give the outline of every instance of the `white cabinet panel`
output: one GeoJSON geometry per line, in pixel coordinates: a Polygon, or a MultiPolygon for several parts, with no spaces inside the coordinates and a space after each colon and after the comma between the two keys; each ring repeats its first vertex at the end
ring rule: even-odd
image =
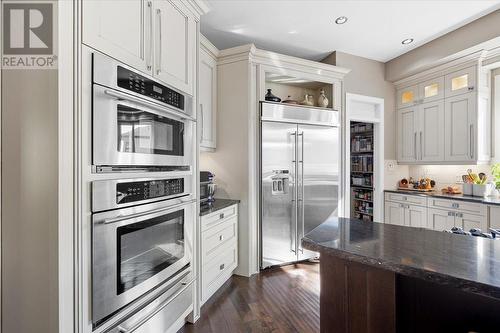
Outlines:
{"type": "Polygon", "coordinates": [[[476,120],[475,103],[476,93],[469,93],[445,99],[445,159],[448,161],[470,161],[474,160],[474,142],[476,134],[476,120]]]}
{"type": "Polygon", "coordinates": [[[444,147],[445,135],[444,126],[445,122],[444,101],[440,100],[423,104],[419,107],[419,125],[420,129],[419,136],[419,143],[420,161],[443,161],[445,156],[444,147]]]}
{"type": "Polygon", "coordinates": [[[424,228],[427,227],[427,209],[428,208],[419,206],[411,205],[407,205],[406,209],[405,210],[405,224],[406,226],[415,227],[420,227],[424,228]]]}
{"type": "Polygon", "coordinates": [[[460,227],[462,227],[464,230],[468,231],[473,228],[478,228],[482,230],[484,232],[486,232],[488,227],[487,224],[487,219],[485,216],[481,216],[472,214],[464,213],[457,212],[455,215],[455,226],[460,227]]]}
{"type": "Polygon", "coordinates": [[[419,89],[420,102],[425,103],[433,101],[440,100],[444,98],[444,78],[445,77],[441,76],[436,78],[424,81],[418,85],[419,89]]]}
{"type": "Polygon", "coordinates": [[[151,45],[150,41],[152,10],[151,3],[143,0],[132,1],[126,0],[92,0],[88,1],[82,1],[83,11],[82,17],[83,25],[83,43],[88,45],[106,54],[139,70],[149,73],[152,69],[148,67],[151,61],[151,45]]]}
{"type": "Polygon", "coordinates": [[[202,49],[200,52],[199,77],[199,86],[200,91],[199,95],[200,105],[200,125],[201,129],[200,138],[200,147],[212,149],[216,149],[216,119],[217,97],[217,62],[207,52],[202,49]]]}
{"type": "Polygon", "coordinates": [[[197,39],[196,37],[197,31],[195,19],[181,1],[165,0],[154,0],[155,22],[155,62],[154,73],[159,79],[172,86],[180,90],[189,94],[193,94],[193,76],[195,65],[194,61],[197,39]]]}
{"type": "Polygon", "coordinates": [[[489,227],[497,229],[500,229],[500,206],[490,206],[489,209],[489,227]]]}
{"type": "Polygon", "coordinates": [[[442,210],[429,208],[428,211],[428,215],[427,224],[429,229],[440,231],[449,230],[455,226],[455,220],[454,213],[451,211],[442,210]]]}
{"type": "Polygon", "coordinates": [[[449,74],[445,76],[445,97],[450,97],[455,96],[469,92],[474,91],[476,84],[476,73],[477,67],[473,66],[449,74]]]}
{"type": "Polygon", "coordinates": [[[416,142],[417,138],[417,113],[418,109],[417,105],[412,107],[405,108],[403,109],[397,110],[397,122],[398,144],[398,161],[403,162],[413,162],[417,160],[417,146],[416,142]]]}
{"type": "Polygon", "coordinates": [[[384,222],[390,224],[399,225],[403,226],[404,224],[404,205],[399,203],[391,202],[386,202],[385,205],[385,218],[384,222]]]}
{"type": "Polygon", "coordinates": [[[418,85],[408,87],[404,88],[397,91],[397,107],[400,108],[410,106],[416,104],[419,98],[419,92],[418,85]]]}

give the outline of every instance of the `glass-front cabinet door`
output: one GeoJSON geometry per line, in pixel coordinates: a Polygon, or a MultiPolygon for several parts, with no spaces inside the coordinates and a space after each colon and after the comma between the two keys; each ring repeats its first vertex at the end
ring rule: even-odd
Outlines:
{"type": "Polygon", "coordinates": [[[458,95],[465,93],[474,91],[476,87],[476,66],[472,66],[449,74],[445,76],[445,97],[450,97],[458,95]]]}
{"type": "Polygon", "coordinates": [[[415,86],[410,86],[405,88],[399,89],[397,92],[397,104],[398,108],[406,107],[407,106],[411,106],[417,103],[419,96],[418,85],[413,85],[415,86]]]}
{"type": "Polygon", "coordinates": [[[441,77],[434,78],[423,82],[419,84],[419,91],[420,101],[423,103],[439,100],[444,98],[444,76],[439,76],[441,77]]]}

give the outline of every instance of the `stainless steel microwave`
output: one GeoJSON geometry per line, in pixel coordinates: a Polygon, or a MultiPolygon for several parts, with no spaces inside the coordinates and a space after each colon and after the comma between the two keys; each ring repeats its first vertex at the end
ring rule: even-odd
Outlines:
{"type": "Polygon", "coordinates": [[[193,106],[192,97],[159,83],[152,78],[110,58],[94,52],[93,56],[92,113],[92,163],[98,171],[146,167],[160,167],[169,170],[186,170],[192,165],[194,129],[193,106]]]}

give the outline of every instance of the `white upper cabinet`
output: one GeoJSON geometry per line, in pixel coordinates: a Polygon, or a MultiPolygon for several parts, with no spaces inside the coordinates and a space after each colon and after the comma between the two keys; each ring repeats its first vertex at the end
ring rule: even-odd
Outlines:
{"type": "Polygon", "coordinates": [[[155,57],[154,68],[154,75],[164,82],[180,90],[189,94],[193,94],[193,76],[195,65],[194,60],[197,47],[197,31],[195,19],[186,6],[181,1],[165,0],[155,0],[153,4],[156,24],[155,23],[154,50],[155,57]]]}
{"type": "Polygon", "coordinates": [[[151,70],[150,65],[151,58],[149,43],[150,34],[151,30],[146,28],[151,26],[152,11],[151,3],[144,0],[131,1],[129,0],[89,0],[87,1],[82,1],[83,9],[83,43],[84,43],[129,65],[143,72],[148,72],[151,70]]]}
{"type": "Polygon", "coordinates": [[[475,140],[477,140],[475,103],[477,97],[475,93],[471,93],[452,97],[445,100],[445,159],[448,161],[471,161],[475,160],[476,151],[475,146],[475,140]]]}
{"type": "Polygon", "coordinates": [[[199,115],[200,137],[200,148],[205,148],[211,150],[216,149],[216,122],[217,100],[217,62],[216,55],[218,51],[206,38],[201,37],[199,72],[199,115]]]}
{"type": "Polygon", "coordinates": [[[175,0],[85,0],[83,4],[83,42],[89,46],[134,68],[156,77],[160,81],[185,93],[193,95],[194,89],[194,77],[196,66],[196,53],[198,49],[198,29],[196,18],[186,5],[187,1],[175,0]]]}
{"type": "Polygon", "coordinates": [[[445,97],[450,97],[455,96],[469,92],[474,91],[476,87],[476,74],[477,66],[472,66],[467,68],[447,74],[445,77],[445,97]]]}
{"type": "Polygon", "coordinates": [[[425,103],[419,106],[418,114],[419,120],[418,148],[420,161],[443,161],[445,157],[444,140],[445,142],[445,133],[444,129],[445,123],[445,119],[444,100],[438,100],[437,101],[425,103]]]}
{"type": "Polygon", "coordinates": [[[418,118],[418,105],[397,110],[397,123],[398,143],[397,148],[398,161],[403,162],[415,162],[418,158],[417,152],[418,118]]]}
{"type": "Polygon", "coordinates": [[[397,90],[397,104],[398,108],[400,108],[415,105],[419,99],[419,92],[418,85],[414,85],[401,89],[397,90]]]}
{"type": "MultiPolygon", "coordinates": [[[[398,110],[396,114],[397,129],[400,133],[397,141],[398,162],[412,164],[435,164],[439,163],[458,164],[470,164],[488,162],[491,158],[491,113],[489,85],[489,72],[478,67],[477,63],[471,66],[469,61],[469,66],[463,65],[462,69],[457,69],[456,64],[453,69],[443,70],[432,79],[424,79],[419,83],[416,78],[411,80],[418,83],[397,90],[397,100],[398,110]],[[414,112],[416,116],[411,118],[408,112],[414,112]]],[[[426,72],[426,78],[431,76],[426,72]]],[[[403,84],[408,85],[408,80],[403,84]]]]}
{"type": "Polygon", "coordinates": [[[419,102],[424,103],[444,99],[444,77],[441,76],[436,78],[424,81],[418,85],[419,97],[419,102]]]}

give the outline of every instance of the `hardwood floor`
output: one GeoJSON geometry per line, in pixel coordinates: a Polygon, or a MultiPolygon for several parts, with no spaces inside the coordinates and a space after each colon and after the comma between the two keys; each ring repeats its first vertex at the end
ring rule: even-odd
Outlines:
{"type": "Polygon", "coordinates": [[[266,332],[281,332],[285,333],[296,332],[304,333],[309,332],[319,332],[319,264],[306,262],[265,271],[250,278],[234,276],[207,301],[201,311],[201,317],[195,325],[189,324],[179,331],[183,333],[266,332]]]}

